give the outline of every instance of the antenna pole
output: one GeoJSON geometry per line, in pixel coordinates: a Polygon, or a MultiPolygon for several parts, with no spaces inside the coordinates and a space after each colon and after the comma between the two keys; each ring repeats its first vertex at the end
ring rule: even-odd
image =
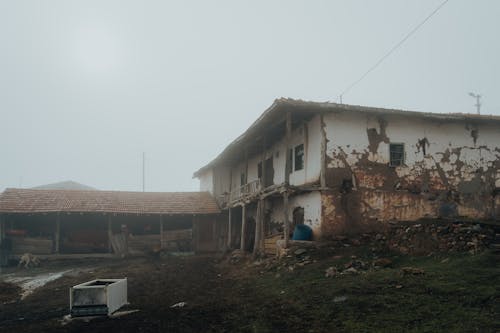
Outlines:
{"type": "Polygon", "coordinates": [[[475,105],[477,109],[477,113],[479,116],[480,112],[481,105],[480,98],[481,100],[481,95],[476,95],[476,103],[475,105]]]}

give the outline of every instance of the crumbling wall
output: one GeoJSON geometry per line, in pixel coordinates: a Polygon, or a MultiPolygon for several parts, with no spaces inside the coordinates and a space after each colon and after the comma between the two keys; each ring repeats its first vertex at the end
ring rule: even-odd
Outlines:
{"type": "Polygon", "coordinates": [[[391,220],[415,220],[425,217],[455,217],[460,216],[477,219],[491,219],[498,211],[498,199],[493,196],[500,183],[500,135],[499,126],[494,124],[451,121],[444,118],[439,120],[397,115],[381,115],[340,113],[326,115],[324,123],[327,137],[326,180],[329,190],[322,192],[322,230],[324,234],[352,233],[382,228],[391,220]],[[405,161],[402,166],[390,166],[389,143],[404,143],[405,161]]]}

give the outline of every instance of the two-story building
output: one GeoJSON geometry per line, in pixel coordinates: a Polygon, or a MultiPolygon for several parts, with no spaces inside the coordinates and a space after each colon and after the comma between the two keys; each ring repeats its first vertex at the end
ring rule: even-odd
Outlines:
{"type": "Polygon", "coordinates": [[[278,99],[239,137],[231,143],[211,162],[194,173],[200,180],[200,190],[212,192],[223,209],[228,211],[228,246],[258,251],[264,247],[264,237],[281,232],[286,243],[296,224],[305,224],[312,227],[314,238],[369,231],[384,227],[389,221],[406,221],[424,218],[461,217],[476,219],[492,219],[500,215],[500,117],[468,114],[440,114],[375,108],[332,103],[319,103],[288,99],[278,99]]]}

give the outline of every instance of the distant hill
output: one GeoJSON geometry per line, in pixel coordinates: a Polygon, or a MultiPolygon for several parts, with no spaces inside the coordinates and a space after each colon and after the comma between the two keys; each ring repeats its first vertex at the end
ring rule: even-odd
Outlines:
{"type": "Polygon", "coordinates": [[[65,181],[54,183],[38,186],[31,188],[33,189],[54,190],[98,190],[94,188],[86,185],[75,182],[70,180],[71,181],[65,181]]]}

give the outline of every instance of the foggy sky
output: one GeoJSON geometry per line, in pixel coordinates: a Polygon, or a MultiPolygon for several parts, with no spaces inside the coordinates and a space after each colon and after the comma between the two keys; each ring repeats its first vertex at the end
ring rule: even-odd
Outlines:
{"type": "MultiPolygon", "coordinates": [[[[198,189],[198,181],[191,178],[193,172],[211,160],[228,144],[248,127],[276,98],[283,97],[317,101],[338,101],[338,94],[360,76],[443,0],[243,1],[42,1],[0,0],[0,192],[7,187],[29,187],[66,180],[73,180],[100,189],[141,191],[142,187],[142,152],[146,153],[146,191],[181,191],[198,189]]],[[[493,0],[451,0],[394,54],[343,98],[343,103],[434,112],[476,112],[469,91],[483,94],[483,114],[500,114],[500,19],[500,2],[493,0]]]]}

